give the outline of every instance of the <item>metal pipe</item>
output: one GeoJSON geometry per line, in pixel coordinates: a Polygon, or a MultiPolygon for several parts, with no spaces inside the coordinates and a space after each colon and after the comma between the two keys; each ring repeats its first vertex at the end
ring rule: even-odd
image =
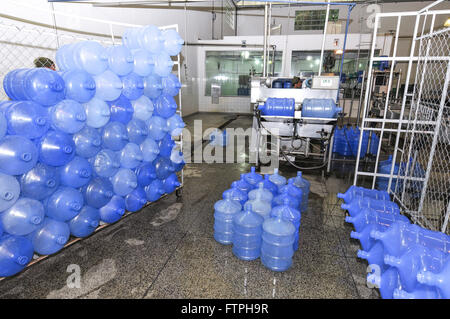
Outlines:
{"type": "Polygon", "coordinates": [[[267,31],[268,11],[268,6],[269,5],[265,4],[264,9],[264,27],[263,50],[263,77],[266,77],[267,75],[266,71],[267,57],[267,31]]]}
{"type": "MultiPolygon", "coordinates": [[[[272,10],[272,3],[270,3],[269,6],[269,10],[268,27],[267,44],[267,56],[266,60],[267,64],[266,63],[266,68],[269,69],[269,65],[268,60],[269,54],[268,50],[269,51],[268,47],[270,46],[271,26],[272,10]]],[[[266,71],[266,75],[269,75],[269,73],[267,69],[266,71]]],[[[272,65],[274,61],[272,59],[272,65]]]]}
{"type": "MultiPolygon", "coordinates": [[[[324,52],[325,44],[327,29],[328,21],[330,6],[330,0],[328,0],[328,4],[327,5],[325,21],[323,35],[321,49],[321,53],[319,66],[319,70],[318,75],[320,76],[322,71],[323,61],[324,52]]],[[[339,89],[338,91],[338,96],[339,94],[339,89]]]]}
{"type": "MultiPolygon", "coordinates": [[[[348,8],[348,12],[347,16],[345,33],[343,47],[342,51],[343,50],[341,59],[339,77],[339,87],[340,87],[342,75],[342,71],[344,60],[346,47],[348,31],[350,19],[350,15],[353,8],[353,6],[349,6],[348,8]]],[[[338,91],[336,101],[340,100],[339,99],[339,89],[338,91]]]]}

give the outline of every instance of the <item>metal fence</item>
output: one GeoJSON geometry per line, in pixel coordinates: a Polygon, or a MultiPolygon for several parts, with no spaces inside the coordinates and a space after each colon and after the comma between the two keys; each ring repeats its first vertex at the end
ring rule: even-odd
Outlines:
{"type": "MultiPolygon", "coordinates": [[[[449,82],[450,78],[450,28],[436,25],[436,17],[449,16],[450,10],[431,11],[430,6],[418,12],[384,13],[376,14],[371,58],[368,73],[361,130],[376,133],[380,139],[375,165],[366,165],[358,159],[356,164],[354,184],[369,185],[380,188],[381,182],[384,178],[384,186],[401,206],[403,212],[410,216],[414,222],[426,228],[450,233],[448,222],[450,211],[450,112],[449,82]],[[383,19],[396,19],[397,25],[392,54],[388,57],[374,57],[374,53],[378,26],[383,19]],[[375,63],[389,61],[387,92],[382,97],[382,107],[378,101],[376,113],[374,109],[374,101],[378,98],[372,89],[371,76],[375,71],[375,63]],[[415,20],[410,53],[409,56],[397,56],[398,48],[399,31],[406,19],[415,20]],[[406,83],[400,101],[394,101],[392,90],[394,84],[393,76],[396,66],[401,64],[406,70],[406,83]],[[379,164],[391,154],[392,163],[388,162],[389,171],[381,171],[379,164]]],[[[358,155],[361,148],[363,134],[360,136],[358,155]]]]}

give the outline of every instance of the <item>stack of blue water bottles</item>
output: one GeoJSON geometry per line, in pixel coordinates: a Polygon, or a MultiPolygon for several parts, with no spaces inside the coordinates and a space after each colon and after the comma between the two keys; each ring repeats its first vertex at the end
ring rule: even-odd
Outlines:
{"type": "MultiPolygon", "coordinates": [[[[336,127],[334,135],[334,140],[332,152],[342,156],[355,158],[358,151],[359,141],[361,132],[359,127],[345,126],[341,127],[336,127]]],[[[378,152],[379,141],[379,137],[373,132],[369,132],[365,129],[363,136],[360,153],[360,158],[364,158],[368,152],[369,155],[376,155],[378,152]],[[370,148],[369,145],[369,136],[370,138],[370,148]]]]}
{"type": "Polygon", "coordinates": [[[234,255],[243,260],[254,260],[260,257],[262,264],[273,271],[286,271],[291,267],[293,254],[299,247],[299,232],[301,213],[307,210],[310,185],[299,170],[297,176],[288,180],[279,174],[276,168],[273,174],[263,176],[255,172],[255,168],[251,167],[251,172],[241,175],[240,180],[232,182],[231,188],[223,192],[223,199],[214,204],[214,239],[224,245],[233,244],[232,251],[234,255]]]}
{"type": "Polygon", "coordinates": [[[119,220],[127,210],[133,212],[139,210],[149,201],[155,201],[165,193],[172,193],[180,184],[176,174],[184,165],[183,155],[173,139],[181,134],[184,124],[177,111],[177,105],[174,99],[181,86],[178,78],[171,73],[173,63],[170,56],[180,53],[183,41],[175,30],[160,31],[155,25],[126,30],[123,44],[106,48],[96,42],[86,41],[62,46],[57,52],[56,59],[60,72],[44,68],[15,70],[7,74],[2,84],[11,101],[0,102],[0,277],[15,275],[30,262],[34,253],[44,255],[56,253],[68,242],[70,236],[85,237],[93,233],[100,223],[113,223],[119,220]]]}
{"type": "Polygon", "coordinates": [[[358,253],[358,257],[367,260],[372,272],[367,275],[368,284],[378,288],[383,299],[433,299],[450,298],[450,236],[440,232],[428,230],[413,224],[404,216],[400,214],[399,206],[390,201],[387,191],[371,190],[360,187],[352,186],[343,194],[337,196],[345,201],[340,207],[349,212],[346,221],[353,224],[355,231],[351,232],[351,237],[359,240],[362,248],[358,253]]]}

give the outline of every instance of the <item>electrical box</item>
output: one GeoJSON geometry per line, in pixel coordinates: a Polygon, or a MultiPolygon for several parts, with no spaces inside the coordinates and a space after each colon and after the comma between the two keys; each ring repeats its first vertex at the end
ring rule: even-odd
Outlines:
{"type": "Polygon", "coordinates": [[[339,85],[339,76],[314,76],[312,80],[312,84],[311,88],[314,89],[323,89],[334,90],[338,89],[339,85]]]}
{"type": "Polygon", "coordinates": [[[219,104],[219,98],[221,94],[221,85],[217,83],[212,83],[211,86],[211,94],[212,104],[219,104]]]}

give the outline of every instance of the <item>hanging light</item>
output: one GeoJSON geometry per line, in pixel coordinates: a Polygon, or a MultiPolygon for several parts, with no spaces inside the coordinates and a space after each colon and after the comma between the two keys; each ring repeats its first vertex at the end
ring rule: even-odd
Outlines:
{"type": "Polygon", "coordinates": [[[343,53],[343,49],[337,49],[333,52],[337,55],[342,55],[343,53]]]}

